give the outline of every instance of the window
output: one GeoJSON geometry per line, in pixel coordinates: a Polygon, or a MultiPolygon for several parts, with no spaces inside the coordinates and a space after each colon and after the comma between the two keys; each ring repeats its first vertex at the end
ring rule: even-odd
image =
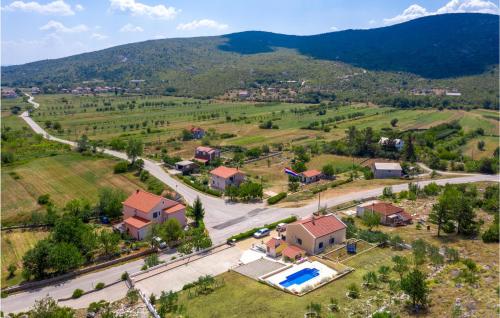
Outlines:
{"type": "Polygon", "coordinates": [[[319,249],[322,249],[323,247],[323,242],[320,242],[318,246],[319,249]]]}
{"type": "Polygon", "coordinates": [[[154,212],[153,214],[153,218],[157,218],[159,216],[159,212],[154,212]]]}
{"type": "Polygon", "coordinates": [[[329,242],[330,244],[334,244],[335,242],[335,238],[333,237],[331,238],[330,238],[329,242]]]}
{"type": "Polygon", "coordinates": [[[299,238],[297,238],[297,243],[300,245],[302,245],[302,240],[299,238]]]}

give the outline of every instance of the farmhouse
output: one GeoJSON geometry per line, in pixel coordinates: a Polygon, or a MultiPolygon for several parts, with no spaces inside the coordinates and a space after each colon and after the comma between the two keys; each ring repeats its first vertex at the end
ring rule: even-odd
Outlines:
{"type": "Polygon", "coordinates": [[[374,163],[372,167],[372,170],[374,174],[374,178],[380,179],[389,178],[400,178],[402,175],[402,169],[399,163],[374,163]]]}
{"type": "Polygon", "coordinates": [[[212,161],[219,158],[220,156],[220,150],[209,147],[203,146],[198,146],[195,151],[194,160],[204,164],[210,163],[212,161]]]}
{"type": "Polygon", "coordinates": [[[193,162],[188,160],[183,160],[185,161],[180,161],[175,163],[176,170],[180,171],[185,175],[187,175],[194,172],[198,170],[198,166],[197,164],[193,162]]]}
{"type": "Polygon", "coordinates": [[[388,203],[375,201],[371,201],[361,205],[357,206],[356,211],[357,216],[362,217],[366,213],[376,213],[380,215],[380,223],[384,225],[391,226],[397,226],[411,224],[412,222],[412,217],[406,212],[401,208],[388,203]]]}
{"type": "Polygon", "coordinates": [[[146,236],[153,223],[162,223],[169,219],[176,218],[182,227],[186,225],[185,206],[175,201],[141,190],[137,190],[123,202],[123,224],[126,232],[136,239],[141,241],[146,236]]]}
{"type": "Polygon", "coordinates": [[[210,172],[210,187],[216,189],[221,190],[225,190],[227,186],[231,185],[238,186],[245,180],[245,174],[236,168],[233,168],[222,166],[214,169],[210,172]]]}
{"type": "Polygon", "coordinates": [[[333,214],[328,214],[321,216],[314,216],[289,224],[286,229],[286,241],[288,245],[298,247],[306,252],[310,255],[314,255],[323,252],[326,248],[334,245],[343,243],[346,239],[346,225],[333,214]]]}
{"type": "Polygon", "coordinates": [[[193,139],[200,139],[204,137],[205,135],[205,130],[199,127],[192,127],[190,130],[193,139]]]}
{"type": "Polygon", "coordinates": [[[322,175],[321,171],[315,170],[308,170],[301,173],[300,172],[300,176],[301,182],[302,182],[307,184],[319,181],[322,177],[322,175]]]}

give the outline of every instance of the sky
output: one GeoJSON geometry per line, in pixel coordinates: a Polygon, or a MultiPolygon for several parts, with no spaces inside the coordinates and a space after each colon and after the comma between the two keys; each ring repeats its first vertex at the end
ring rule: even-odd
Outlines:
{"type": "Polygon", "coordinates": [[[338,31],[348,29],[366,29],[390,25],[429,15],[448,13],[475,12],[498,14],[499,9],[496,1],[482,0],[301,0],[254,0],[250,1],[234,0],[105,0],[2,0],[1,9],[1,65],[21,64],[44,59],[52,59],[106,48],[122,44],[154,39],[217,35],[250,30],[258,30],[289,34],[306,35],[338,31]]]}

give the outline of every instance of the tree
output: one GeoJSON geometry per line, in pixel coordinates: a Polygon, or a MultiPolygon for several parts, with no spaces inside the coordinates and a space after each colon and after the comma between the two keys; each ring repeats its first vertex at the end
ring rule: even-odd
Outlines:
{"type": "Polygon", "coordinates": [[[86,199],[74,199],[68,202],[67,202],[63,210],[74,216],[80,219],[85,222],[88,222],[93,213],[93,211],[90,202],[86,199]]]}
{"type": "Polygon", "coordinates": [[[49,262],[48,260],[51,248],[51,242],[47,239],[45,239],[40,241],[31,249],[26,252],[23,257],[23,276],[29,279],[33,276],[37,279],[45,277],[45,272],[50,266],[49,262]]]}
{"type": "Polygon", "coordinates": [[[427,303],[427,298],[429,291],[427,286],[425,274],[417,269],[414,269],[405,276],[401,281],[401,288],[405,294],[406,294],[410,297],[414,310],[418,311],[420,306],[424,307],[427,303]]]}
{"type": "Polygon", "coordinates": [[[477,146],[478,150],[483,151],[484,151],[485,146],[485,142],[483,140],[479,140],[481,141],[478,141],[477,146]]]}
{"type": "Polygon", "coordinates": [[[391,120],[390,123],[392,127],[396,127],[398,122],[398,120],[399,119],[395,118],[391,120]]]}
{"type": "Polygon", "coordinates": [[[429,245],[428,248],[429,260],[430,258],[431,263],[435,266],[443,265],[444,263],[444,258],[439,252],[439,248],[433,245],[429,245]]]}
{"type": "Polygon", "coordinates": [[[106,187],[100,189],[98,195],[99,199],[98,203],[97,208],[100,214],[105,215],[111,218],[115,218],[122,215],[122,202],[126,199],[126,195],[123,191],[119,189],[115,189],[106,187]]]}
{"type": "Polygon", "coordinates": [[[132,165],[134,164],[137,157],[141,156],[143,152],[143,144],[141,140],[137,139],[131,138],[128,142],[126,149],[126,153],[128,157],[131,161],[132,165]]]}
{"type": "Polygon", "coordinates": [[[195,222],[195,227],[199,227],[203,222],[205,211],[203,207],[202,203],[198,195],[193,204],[193,206],[189,206],[187,211],[189,216],[193,217],[195,222]]]}
{"type": "Polygon", "coordinates": [[[163,290],[160,297],[158,300],[158,313],[161,318],[168,317],[166,316],[170,313],[178,313],[182,311],[182,307],[178,305],[178,294],[174,292],[170,291],[168,293],[164,291],[163,290]]]}
{"type": "Polygon", "coordinates": [[[8,273],[8,279],[13,278],[15,275],[16,269],[17,271],[17,266],[15,264],[11,264],[7,267],[8,273]]]}
{"type": "Polygon", "coordinates": [[[307,168],[304,162],[302,161],[296,160],[295,163],[292,164],[292,168],[295,172],[299,173],[303,172],[307,170],[307,168]]]}
{"type": "Polygon", "coordinates": [[[446,207],[445,205],[438,202],[438,203],[434,204],[432,209],[429,215],[429,222],[433,224],[436,224],[438,228],[437,236],[440,237],[440,234],[442,226],[448,222],[450,218],[450,212],[446,207]]]}
{"type": "Polygon", "coordinates": [[[182,237],[183,233],[183,230],[178,220],[174,218],[170,219],[167,220],[167,221],[160,225],[159,231],[159,235],[166,243],[170,244],[178,240],[182,237]]]}
{"type": "Polygon", "coordinates": [[[291,192],[295,192],[299,189],[300,185],[299,181],[298,183],[298,178],[292,177],[293,178],[289,178],[288,186],[288,190],[291,192]]]}
{"type": "Polygon", "coordinates": [[[322,172],[325,176],[329,178],[333,177],[335,173],[335,169],[333,165],[331,164],[327,164],[322,167],[322,172]]]}
{"type": "Polygon", "coordinates": [[[405,272],[407,272],[409,268],[408,263],[409,263],[407,257],[397,255],[393,257],[392,260],[394,264],[392,269],[399,274],[400,278],[401,280],[405,272]]]}
{"type": "Polygon", "coordinates": [[[477,230],[477,223],[475,219],[476,215],[473,209],[470,199],[466,197],[462,197],[461,200],[458,200],[458,205],[455,211],[455,219],[457,223],[457,234],[469,236],[475,234],[477,230]]]}
{"type": "Polygon", "coordinates": [[[119,246],[118,246],[120,239],[120,235],[117,233],[111,232],[104,230],[103,230],[99,233],[98,238],[98,240],[99,244],[102,249],[104,255],[109,256],[114,254],[118,252],[119,250],[119,246]]]}
{"type": "Polygon", "coordinates": [[[194,249],[199,250],[205,249],[211,246],[212,242],[210,238],[205,232],[206,231],[202,228],[195,228],[191,230],[189,234],[191,239],[192,246],[194,249]]]}
{"type": "Polygon", "coordinates": [[[412,251],[414,259],[414,261],[416,265],[420,265],[424,263],[426,258],[426,254],[428,245],[425,241],[421,239],[418,239],[412,242],[412,251]]]}
{"type": "Polygon", "coordinates": [[[73,318],[75,315],[75,311],[68,307],[59,307],[56,301],[52,298],[47,296],[47,297],[35,301],[35,305],[33,307],[29,312],[28,317],[33,318],[73,318]]]}
{"type": "Polygon", "coordinates": [[[415,148],[413,142],[414,144],[414,138],[412,134],[409,134],[404,145],[403,150],[403,157],[406,161],[415,162],[417,158],[415,148]]]}
{"type": "Polygon", "coordinates": [[[369,231],[373,231],[372,230],[373,227],[377,227],[380,223],[380,221],[381,219],[379,214],[375,212],[371,211],[365,210],[362,217],[362,223],[366,226],[368,227],[369,231]]]}
{"type": "Polygon", "coordinates": [[[53,245],[49,253],[48,257],[48,261],[51,267],[55,272],[60,273],[64,273],[70,270],[77,268],[82,265],[84,260],[76,246],[72,244],[64,242],[60,242],[53,245]]]}
{"type": "Polygon", "coordinates": [[[237,186],[233,185],[229,185],[225,190],[225,196],[229,197],[230,200],[233,201],[239,196],[239,189],[237,186]]]}
{"type": "Polygon", "coordinates": [[[87,151],[89,147],[89,143],[87,135],[84,134],[78,139],[77,144],[76,150],[79,152],[83,152],[87,151]]]}

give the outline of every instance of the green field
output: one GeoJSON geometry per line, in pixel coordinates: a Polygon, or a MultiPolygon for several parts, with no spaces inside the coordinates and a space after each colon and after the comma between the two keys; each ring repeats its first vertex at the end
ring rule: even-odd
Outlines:
{"type": "Polygon", "coordinates": [[[117,161],[112,159],[83,156],[79,154],[70,152],[66,154],[32,160],[27,163],[2,169],[2,225],[28,220],[32,212],[44,210],[37,203],[38,196],[48,193],[57,206],[62,207],[69,201],[76,198],[85,198],[94,203],[97,199],[99,188],[106,187],[118,188],[129,194],[138,188],[145,188],[144,184],[131,174],[113,174],[113,166],[117,161]]]}

